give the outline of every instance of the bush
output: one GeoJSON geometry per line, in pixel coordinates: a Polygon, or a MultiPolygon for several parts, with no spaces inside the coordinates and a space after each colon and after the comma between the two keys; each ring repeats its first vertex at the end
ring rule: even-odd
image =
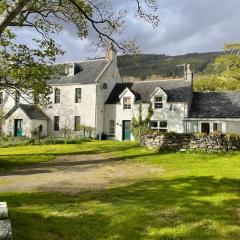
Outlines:
{"type": "Polygon", "coordinates": [[[77,144],[77,140],[75,139],[67,139],[66,142],[66,144],[77,144]]]}
{"type": "Polygon", "coordinates": [[[56,144],[65,144],[65,140],[63,139],[55,139],[54,142],[56,144]]]}

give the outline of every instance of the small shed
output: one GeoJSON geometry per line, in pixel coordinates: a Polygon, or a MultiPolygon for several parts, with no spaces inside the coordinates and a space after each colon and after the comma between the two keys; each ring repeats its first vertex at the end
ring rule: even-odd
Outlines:
{"type": "Polygon", "coordinates": [[[43,137],[48,135],[48,118],[44,112],[35,105],[27,104],[16,104],[4,117],[4,132],[10,136],[21,137],[25,136],[30,138],[36,136],[43,137]]]}

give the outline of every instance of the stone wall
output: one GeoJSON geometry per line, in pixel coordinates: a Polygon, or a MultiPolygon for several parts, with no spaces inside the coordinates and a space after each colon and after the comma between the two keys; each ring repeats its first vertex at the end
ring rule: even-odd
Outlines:
{"type": "Polygon", "coordinates": [[[8,210],[6,202],[0,202],[0,239],[3,240],[11,240],[12,238],[12,233],[10,220],[8,218],[8,210]]]}
{"type": "Polygon", "coordinates": [[[240,150],[240,136],[236,135],[226,135],[218,133],[213,133],[208,135],[198,134],[168,134],[150,133],[144,135],[141,140],[141,145],[146,146],[151,149],[160,149],[172,151],[200,150],[203,151],[216,151],[220,152],[223,151],[236,150],[240,150]]]}

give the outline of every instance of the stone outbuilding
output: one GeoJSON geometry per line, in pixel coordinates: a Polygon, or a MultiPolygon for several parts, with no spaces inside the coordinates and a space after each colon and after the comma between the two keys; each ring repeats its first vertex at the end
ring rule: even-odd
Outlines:
{"type": "Polygon", "coordinates": [[[4,127],[3,131],[7,133],[7,134],[11,136],[20,137],[25,136],[30,138],[36,136],[42,137],[48,135],[48,118],[44,112],[36,106],[35,105],[23,104],[16,104],[4,117],[4,127]]]}

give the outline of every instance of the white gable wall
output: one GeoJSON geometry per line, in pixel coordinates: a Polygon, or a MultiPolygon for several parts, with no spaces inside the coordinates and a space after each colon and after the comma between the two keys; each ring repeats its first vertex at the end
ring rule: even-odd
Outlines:
{"type": "Polygon", "coordinates": [[[14,136],[14,120],[17,119],[22,119],[23,121],[22,130],[23,128],[23,136],[30,137],[31,137],[31,133],[32,129],[31,121],[28,117],[23,111],[21,108],[19,108],[8,118],[3,120],[3,131],[6,135],[10,136],[14,136]]]}
{"type": "Polygon", "coordinates": [[[114,87],[117,83],[122,82],[118,69],[116,59],[115,59],[109,66],[102,76],[99,80],[97,85],[96,106],[96,134],[100,134],[104,132],[104,124],[106,120],[105,110],[105,103],[114,87]],[[107,89],[103,89],[103,83],[107,84],[107,89]]]}

